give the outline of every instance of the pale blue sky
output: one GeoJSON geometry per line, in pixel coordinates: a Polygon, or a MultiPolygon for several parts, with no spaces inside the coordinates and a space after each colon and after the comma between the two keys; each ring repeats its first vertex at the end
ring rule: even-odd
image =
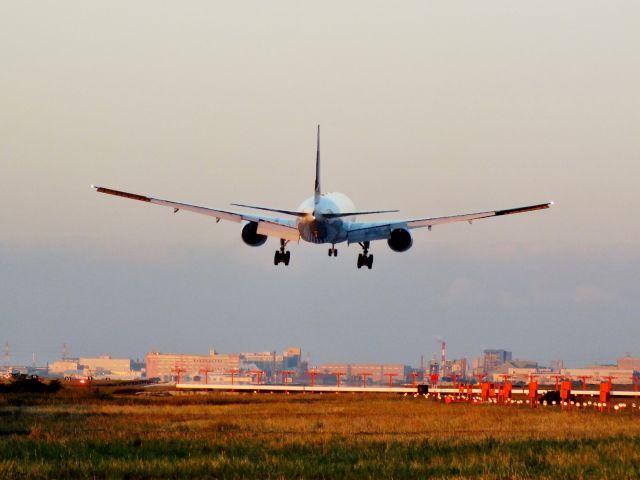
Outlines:
{"type": "Polygon", "coordinates": [[[27,362],[33,350],[52,360],[65,340],[77,354],[143,355],[146,351],[269,350],[298,344],[316,360],[395,361],[414,363],[436,351],[434,336],[445,336],[452,356],[477,354],[482,348],[508,348],[518,357],[586,362],[612,360],[628,351],[637,355],[640,229],[635,210],[640,164],[640,4],[634,1],[576,2],[402,2],[268,2],[1,2],[0,7],[0,161],[2,167],[0,257],[0,341],[11,341],[17,358],[27,362]],[[325,249],[305,244],[292,247],[292,265],[286,269],[271,265],[275,241],[254,250],[241,243],[239,226],[96,194],[87,187],[93,183],[222,208],[235,201],[293,208],[312,193],[315,125],[323,124],[323,188],[347,193],[361,209],[400,208],[397,218],[451,214],[555,200],[558,205],[549,211],[415,232],[413,250],[394,254],[383,242],[374,245],[375,267],[371,273],[355,269],[356,248],[343,247],[337,259],[328,259],[325,249]]]}

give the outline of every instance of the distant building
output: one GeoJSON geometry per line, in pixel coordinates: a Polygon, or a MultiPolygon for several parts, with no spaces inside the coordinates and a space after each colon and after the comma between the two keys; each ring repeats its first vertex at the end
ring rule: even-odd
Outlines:
{"type": "Polygon", "coordinates": [[[59,360],[48,365],[48,374],[54,376],[75,376],[108,377],[114,379],[132,379],[140,376],[140,372],[137,372],[132,369],[132,363],[131,359],[125,358],[113,358],[107,355],[94,358],[90,357],[70,358],[59,360]]]}
{"type": "Polygon", "coordinates": [[[389,382],[389,375],[391,373],[392,383],[404,383],[406,380],[405,376],[411,371],[411,368],[402,364],[362,364],[340,363],[329,363],[318,366],[315,370],[325,375],[325,381],[332,383],[335,381],[328,379],[336,373],[343,373],[342,382],[360,383],[363,374],[367,374],[367,383],[376,383],[383,384],[389,382]]]}
{"type": "Polygon", "coordinates": [[[635,357],[627,356],[617,360],[617,367],[622,370],[627,370],[640,371],[640,357],[635,357]]]}
{"type": "Polygon", "coordinates": [[[488,379],[495,382],[499,382],[508,379],[512,382],[528,382],[532,375],[537,375],[539,372],[538,363],[534,361],[524,360],[512,360],[504,363],[494,369],[492,373],[490,373],[488,379]]]}
{"type": "Polygon", "coordinates": [[[473,359],[472,364],[471,371],[471,375],[477,378],[481,375],[484,375],[484,358],[482,357],[477,357],[473,359]]]}
{"type": "Polygon", "coordinates": [[[281,353],[269,352],[230,354],[221,354],[212,349],[208,355],[176,354],[171,354],[156,352],[149,352],[146,357],[146,366],[147,378],[159,378],[165,381],[172,381],[177,380],[179,370],[181,381],[189,381],[203,379],[205,374],[212,383],[227,383],[231,378],[231,372],[234,371],[234,380],[254,370],[265,372],[262,381],[274,380],[281,370],[296,370],[300,364],[301,358],[301,348],[291,348],[281,353]]]}
{"type": "Polygon", "coordinates": [[[437,359],[435,355],[434,355],[430,361],[429,363],[428,372],[429,375],[439,375],[440,371],[440,364],[437,359]]]}
{"type": "Polygon", "coordinates": [[[300,366],[302,353],[300,348],[294,347],[286,350],[280,355],[275,352],[262,352],[254,353],[246,352],[240,354],[243,366],[243,368],[252,369],[254,368],[264,372],[267,377],[273,377],[283,370],[297,370],[300,366]]]}
{"type": "Polygon", "coordinates": [[[133,377],[132,364],[131,359],[125,358],[113,358],[107,355],[103,355],[96,358],[86,357],[80,357],[78,363],[84,374],[96,377],[106,376],[123,379],[133,377]]]}
{"type": "Polygon", "coordinates": [[[76,375],[80,373],[79,359],[61,359],[53,362],[49,364],[48,369],[49,375],[58,375],[62,376],[69,375],[76,375]]]}
{"type": "Polygon", "coordinates": [[[634,371],[631,369],[621,369],[616,365],[593,365],[586,368],[581,368],[563,369],[560,373],[564,376],[572,378],[575,381],[579,381],[581,376],[587,377],[586,379],[586,383],[598,383],[608,381],[611,376],[613,384],[630,384],[633,382],[632,378],[634,371]]]}
{"type": "Polygon", "coordinates": [[[141,360],[137,358],[136,360],[132,360],[131,365],[132,370],[136,371],[137,372],[144,372],[146,369],[146,365],[144,360],[141,360]]]}
{"type": "Polygon", "coordinates": [[[451,377],[454,375],[459,379],[466,378],[468,369],[467,364],[467,358],[460,358],[462,359],[447,360],[443,366],[441,366],[441,370],[440,374],[441,378],[447,377],[451,377]]]}
{"type": "Polygon", "coordinates": [[[240,354],[218,354],[215,350],[211,350],[209,355],[175,354],[171,353],[149,352],[146,356],[146,366],[147,378],[159,378],[164,381],[175,381],[179,375],[182,381],[191,379],[202,376],[205,369],[210,373],[215,374],[226,374],[231,371],[240,371],[240,354]]]}
{"type": "Polygon", "coordinates": [[[512,352],[504,350],[498,349],[488,349],[483,351],[483,373],[487,374],[491,373],[498,367],[511,360],[512,358],[512,352]]]}
{"type": "Polygon", "coordinates": [[[550,367],[552,371],[557,372],[561,371],[564,367],[564,361],[561,359],[555,359],[550,361],[550,367]]]}

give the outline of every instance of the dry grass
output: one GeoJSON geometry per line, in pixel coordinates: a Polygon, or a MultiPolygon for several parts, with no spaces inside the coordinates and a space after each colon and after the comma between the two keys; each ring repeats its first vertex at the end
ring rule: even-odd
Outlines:
{"type": "Polygon", "coordinates": [[[318,478],[408,478],[432,476],[438,478],[635,478],[640,477],[640,411],[628,411],[611,415],[587,411],[459,404],[447,405],[421,397],[338,395],[214,395],[146,400],[132,397],[89,396],[60,397],[50,402],[0,402],[0,478],[80,477],[85,478],[121,477],[318,478]]]}

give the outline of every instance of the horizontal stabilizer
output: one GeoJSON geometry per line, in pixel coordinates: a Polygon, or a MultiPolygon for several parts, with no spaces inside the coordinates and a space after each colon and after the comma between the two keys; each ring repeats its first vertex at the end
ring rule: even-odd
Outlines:
{"type": "Polygon", "coordinates": [[[380,211],[365,211],[361,212],[331,213],[322,213],[323,217],[328,219],[337,218],[366,215],[386,213],[392,213],[399,212],[399,210],[382,210],[380,211]]]}
{"type": "Polygon", "coordinates": [[[303,212],[286,210],[259,206],[255,206],[243,204],[231,203],[232,206],[236,206],[241,207],[266,211],[275,212],[284,214],[289,215],[301,217],[308,215],[308,214],[303,212]]]}

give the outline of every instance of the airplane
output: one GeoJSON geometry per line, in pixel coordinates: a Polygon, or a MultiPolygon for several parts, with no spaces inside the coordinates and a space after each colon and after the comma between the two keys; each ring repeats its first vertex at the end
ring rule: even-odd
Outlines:
{"type": "Polygon", "coordinates": [[[216,221],[225,220],[239,223],[245,222],[241,232],[241,237],[245,244],[254,247],[262,246],[270,236],[280,240],[280,249],[275,251],[274,266],[283,263],[286,267],[290,262],[290,251],[285,249],[290,242],[299,243],[300,239],[313,244],[330,244],[328,256],[338,257],[337,243],[359,244],[363,251],[358,255],[357,268],[366,267],[372,269],[374,256],[369,253],[371,241],[386,240],[392,251],[405,252],[413,246],[412,229],[427,227],[429,231],[433,226],[456,222],[472,222],[479,219],[546,209],[552,206],[553,202],[514,208],[442,217],[401,220],[384,220],[360,222],[355,219],[359,216],[397,212],[396,210],[358,211],[351,200],[343,193],[322,193],[320,178],[320,128],[318,124],[314,195],[303,201],[297,210],[290,210],[235,203],[231,206],[280,214],[284,217],[211,208],[146,196],[94,185],[90,186],[98,192],[172,208],[175,213],[183,210],[214,217],[216,221]]]}

